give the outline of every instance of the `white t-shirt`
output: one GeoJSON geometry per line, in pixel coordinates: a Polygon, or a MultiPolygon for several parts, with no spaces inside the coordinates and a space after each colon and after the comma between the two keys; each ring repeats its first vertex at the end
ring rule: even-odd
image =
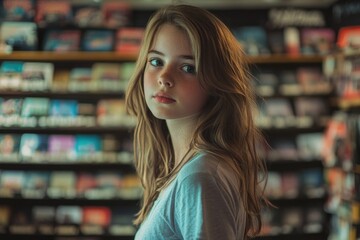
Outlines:
{"type": "Polygon", "coordinates": [[[145,220],[144,220],[136,234],[135,240],[167,240],[180,239],[189,240],[196,239],[217,240],[221,239],[230,240],[238,240],[243,239],[246,221],[246,217],[241,199],[241,194],[239,190],[239,179],[236,178],[233,170],[226,164],[220,160],[205,154],[201,154],[194,157],[187,163],[182,168],[176,177],[168,187],[162,191],[145,220]]]}

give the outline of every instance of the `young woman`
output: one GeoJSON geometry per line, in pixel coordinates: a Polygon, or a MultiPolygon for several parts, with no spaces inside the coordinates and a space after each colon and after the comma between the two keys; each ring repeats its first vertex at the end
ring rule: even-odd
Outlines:
{"type": "Polygon", "coordinates": [[[261,226],[260,210],[264,199],[262,185],[259,180],[267,174],[262,160],[258,157],[256,143],[261,140],[259,132],[254,123],[255,97],[244,55],[237,41],[226,26],[217,18],[206,10],[197,7],[185,5],[175,5],[160,9],[149,20],[135,70],[126,94],[127,109],[137,117],[134,145],[135,153],[135,165],[144,187],[143,203],[135,221],[140,226],[135,238],[139,240],[200,239],[245,239],[258,233],[261,226]]]}

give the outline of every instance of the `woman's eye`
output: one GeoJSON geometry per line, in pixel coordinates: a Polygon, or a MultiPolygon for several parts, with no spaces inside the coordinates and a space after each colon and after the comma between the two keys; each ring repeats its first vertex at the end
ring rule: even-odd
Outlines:
{"type": "Polygon", "coordinates": [[[162,66],[162,61],[159,59],[150,59],[149,62],[152,66],[159,67],[157,66],[162,66]]]}
{"type": "Polygon", "coordinates": [[[186,66],[182,66],[184,67],[182,68],[185,72],[193,74],[197,73],[196,72],[195,67],[191,65],[184,65],[186,66]]]}

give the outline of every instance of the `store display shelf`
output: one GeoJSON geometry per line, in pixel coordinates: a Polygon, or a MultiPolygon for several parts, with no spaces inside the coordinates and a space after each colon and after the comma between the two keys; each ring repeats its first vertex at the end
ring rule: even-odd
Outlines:
{"type": "Polygon", "coordinates": [[[125,96],[123,92],[88,92],[84,93],[80,92],[55,92],[49,91],[39,92],[17,91],[10,91],[0,90],[0,96],[4,98],[8,98],[37,97],[41,97],[55,99],[67,99],[88,100],[92,100],[90,101],[105,99],[121,98],[125,96]]]}
{"type": "Polygon", "coordinates": [[[266,162],[268,169],[270,169],[274,171],[286,171],[295,169],[298,170],[313,168],[323,168],[323,164],[321,159],[314,159],[310,160],[280,160],[268,161],[266,162]]]}
{"type": "Polygon", "coordinates": [[[45,134],[52,133],[66,134],[81,133],[91,133],[104,134],[108,133],[112,134],[116,133],[120,134],[124,133],[128,133],[132,130],[130,127],[121,127],[123,126],[115,127],[98,126],[88,127],[6,127],[2,126],[0,129],[0,133],[15,133],[13,134],[20,133],[18,134],[25,133],[41,133],[45,134]]]}

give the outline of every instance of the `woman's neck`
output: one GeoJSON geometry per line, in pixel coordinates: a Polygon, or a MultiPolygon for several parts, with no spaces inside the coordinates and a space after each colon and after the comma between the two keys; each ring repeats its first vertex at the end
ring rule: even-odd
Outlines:
{"type": "Polygon", "coordinates": [[[193,136],[197,122],[197,117],[193,116],[187,118],[172,120],[167,120],[167,124],[171,138],[174,150],[175,166],[176,166],[182,161],[184,157],[188,157],[194,154],[193,149],[189,149],[193,136]]]}

